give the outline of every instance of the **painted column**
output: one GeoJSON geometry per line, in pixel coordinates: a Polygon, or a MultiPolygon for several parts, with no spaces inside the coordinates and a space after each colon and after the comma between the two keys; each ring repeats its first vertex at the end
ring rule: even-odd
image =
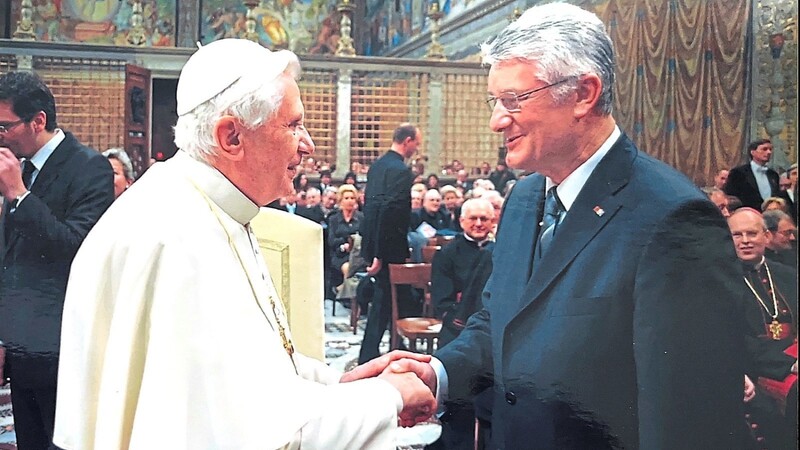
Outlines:
{"type": "Polygon", "coordinates": [[[332,175],[336,178],[343,178],[350,168],[351,158],[351,103],[352,81],[352,70],[343,68],[339,72],[337,86],[337,116],[336,169],[332,175]]]}

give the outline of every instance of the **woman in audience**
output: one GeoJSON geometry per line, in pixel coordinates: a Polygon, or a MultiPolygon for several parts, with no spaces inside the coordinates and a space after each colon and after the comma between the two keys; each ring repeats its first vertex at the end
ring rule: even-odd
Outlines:
{"type": "Polygon", "coordinates": [[[761,208],[763,212],[770,210],[779,210],[789,214],[789,213],[786,201],[782,198],[776,197],[768,197],[762,204],[761,208]]]}
{"type": "Polygon", "coordinates": [[[309,187],[307,174],[301,173],[294,178],[293,182],[295,191],[299,192],[302,191],[306,191],[309,187]]]}
{"type": "Polygon", "coordinates": [[[437,191],[440,187],[439,182],[439,178],[436,174],[430,173],[427,177],[426,185],[428,189],[437,189],[437,191]]]}
{"type": "Polygon", "coordinates": [[[115,198],[118,198],[135,180],[135,175],[132,163],[126,152],[121,148],[110,148],[102,153],[110,161],[114,174],[114,186],[115,198]]]}
{"type": "Polygon", "coordinates": [[[328,243],[330,250],[332,271],[331,276],[331,284],[336,287],[343,282],[349,269],[348,264],[351,248],[350,235],[358,233],[360,224],[363,220],[363,215],[357,208],[357,202],[358,190],[352,184],[344,184],[338,188],[338,210],[328,218],[328,243]]]}

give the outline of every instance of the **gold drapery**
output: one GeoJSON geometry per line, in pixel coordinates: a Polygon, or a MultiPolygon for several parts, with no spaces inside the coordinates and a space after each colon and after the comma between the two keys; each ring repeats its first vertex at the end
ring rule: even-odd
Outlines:
{"type": "Polygon", "coordinates": [[[641,149],[675,167],[701,186],[708,184],[718,170],[732,167],[740,163],[746,136],[747,93],[746,78],[748,63],[746,59],[747,25],[750,20],[751,0],[736,2],[721,0],[595,0],[584,2],[581,6],[595,11],[605,23],[614,43],[617,62],[614,107],[614,115],[620,126],[641,149]]]}

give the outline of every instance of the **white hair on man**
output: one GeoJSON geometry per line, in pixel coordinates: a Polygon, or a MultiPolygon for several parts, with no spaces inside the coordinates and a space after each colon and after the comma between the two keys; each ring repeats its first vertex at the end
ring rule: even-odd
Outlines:
{"type": "MultiPolygon", "coordinates": [[[[283,98],[283,93],[277,80],[284,72],[296,80],[300,73],[300,64],[296,55],[288,51],[270,52],[255,42],[245,48],[239,43],[232,45],[223,40],[215,43],[230,46],[230,59],[247,60],[246,71],[239,64],[231,64],[231,69],[215,79],[209,79],[204,74],[211,65],[224,65],[226,62],[207,58],[193,58],[184,66],[179,79],[177,95],[179,99],[178,121],[174,129],[176,146],[199,161],[215,155],[217,147],[213,133],[217,120],[226,115],[235,116],[247,129],[255,129],[273,117],[283,98]]],[[[196,55],[204,51],[202,46],[196,55]]]]}
{"type": "Polygon", "coordinates": [[[561,3],[552,3],[532,7],[494,38],[481,45],[484,64],[491,65],[504,61],[520,59],[534,61],[539,68],[539,78],[547,84],[563,83],[550,89],[549,93],[556,102],[564,101],[575,85],[564,80],[577,80],[582,74],[595,73],[602,81],[602,93],[593,111],[607,116],[612,113],[613,100],[614,66],[613,46],[602,22],[596,15],[571,4],[561,3]]]}

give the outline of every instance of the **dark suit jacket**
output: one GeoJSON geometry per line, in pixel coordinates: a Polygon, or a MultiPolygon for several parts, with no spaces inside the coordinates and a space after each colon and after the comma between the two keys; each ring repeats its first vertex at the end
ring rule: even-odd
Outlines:
{"type": "MultiPolygon", "coordinates": [[[[724,188],[725,194],[735,196],[741,200],[743,206],[751,207],[761,212],[761,205],[765,199],[761,197],[756,180],[749,162],[748,163],[734,168],[730,170],[728,178],[724,188]]],[[[773,169],[768,169],[767,174],[772,193],[771,196],[777,195],[779,191],[779,175],[773,169]]]]}
{"type": "Polygon", "coordinates": [[[404,163],[402,156],[394,151],[389,151],[374,162],[369,171],[365,192],[364,219],[361,227],[362,241],[362,255],[369,265],[375,257],[379,258],[384,266],[390,263],[404,263],[409,255],[407,236],[411,212],[410,199],[410,190],[414,176],[404,163]]]}
{"type": "Polygon", "coordinates": [[[296,211],[296,215],[306,218],[316,223],[321,224],[326,223],[326,217],[322,209],[319,205],[311,207],[297,207],[296,211]]]}
{"type": "MultiPolygon", "coordinates": [[[[432,262],[431,285],[430,289],[431,299],[434,309],[435,316],[443,321],[443,328],[454,328],[454,313],[460,300],[460,296],[470,281],[478,262],[481,250],[475,242],[468,241],[462,233],[455,237],[453,242],[445,246],[435,254],[432,262]]],[[[439,343],[440,347],[444,345],[440,338],[439,343]]]]}
{"type": "Polygon", "coordinates": [[[16,386],[55,386],[63,304],[70,265],[75,254],[87,234],[114,199],[113,172],[109,163],[101,154],[81,145],[70,133],[66,133],[66,138],[55,150],[40,171],[28,195],[13,213],[5,212],[3,221],[8,237],[6,244],[0,277],[0,338],[8,349],[7,366],[16,386]]]}
{"type": "Polygon", "coordinates": [[[738,448],[742,441],[743,332],[732,297],[739,293],[740,273],[727,225],[719,212],[691,182],[670,167],[641,152],[623,135],[596,167],[560,225],[547,253],[538,262],[533,259],[546,179],[535,173],[518,182],[505,205],[493,257],[493,270],[483,295],[484,309],[472,316],[459,337],[436,353],[448,373],[450,398],[456,401],[468,398],[479,375],[494,376],[493,449],[592,449],[615,448],[671,449],[738,448]]]}
{"type": "Polygon", "coordinates": [[[787,191],[781,190],[774,196],[781,198],[786,202],[788,211],[787,212],[797,223],[797,208],[795,202],[792,200],[787,191]]]}
{"type": "Polygon", "coordinates": [[[437,230],[452,229],[450,213],[445,209],[437,210],[434,214],[430,214],[424,207],[411,211],[410,228],[411,231],[416,230],[424,221],[437,230]]]}

